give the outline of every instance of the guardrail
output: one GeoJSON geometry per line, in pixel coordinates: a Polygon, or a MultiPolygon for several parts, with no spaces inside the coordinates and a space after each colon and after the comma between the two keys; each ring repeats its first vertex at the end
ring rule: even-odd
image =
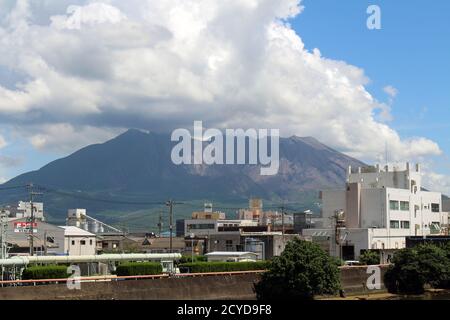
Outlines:
{"type": "Polygon", "coordinates": [[[8,280],[0,281],[0,286],[7,285],[32,284],[32,285],[43,284],[54,284],[67,283],[68,281],[93,282],[119,281],[124,280],[139,280],[150,279],[173,278],[203,277],[214,276],[231,276],[235,275],[256,274],[260,274],[266,272],[266,270],[251,270],[247,271],[240,271],[220,272],[198,273],[183,273],[168,275],[170,274],[150,275],[120,276],[121,277],[113,276],[82,277],[78,277],[59,279],[42,279],[20,280],[8,280]]]}

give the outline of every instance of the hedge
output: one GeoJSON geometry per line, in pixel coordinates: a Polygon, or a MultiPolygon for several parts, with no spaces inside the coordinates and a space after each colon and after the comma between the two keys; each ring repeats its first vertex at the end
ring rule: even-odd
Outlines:
{"type": "Polygon", "coordinates": [[[196,273],[219,272],[240,271],[259,270],[266,270],[269,266],[269,261],[262,261],[258,262],[204,262],[186,263],[179,265],[180,269],[182,269],[191,273],[196,273]]]}
{"type": "Polygon", "coordinates": [[[190,255],[184,255],[178,260],[178,264],[192,263],[192,260],[194,260],[194,262],[205,262],[207,261],[207,257],[202,255],[194,255],[193,257],[190,255]]]}
{"type": "Polygon", "coordinates": [[[70,276],[67,272],[67,266],[55,265],[47,265],[45,266],[35,266],[29,267],[23,271],[22,275],[22,279],[25,280],[48,279],[64,279],[70,276]]]}
{"type": "Polygon", "coordinates": [[[118,276],[123,276],[144,275],[151,275],[162,274],[162,267],[160,263],[144,262],[130,262],[128,263],[124,263],[117,266],[115,274],[118,276]]]}

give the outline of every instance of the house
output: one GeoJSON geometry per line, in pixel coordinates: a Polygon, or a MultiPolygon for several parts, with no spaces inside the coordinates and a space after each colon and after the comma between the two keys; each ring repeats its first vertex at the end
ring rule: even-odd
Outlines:
{"type": "Polygon", "coordinates": [[[66,255],[95,255],[97,246],[96,239],[96,235],[82,229],[72,226],[63,226],[60,228],[64,229],[64,251],[66,255]]]}

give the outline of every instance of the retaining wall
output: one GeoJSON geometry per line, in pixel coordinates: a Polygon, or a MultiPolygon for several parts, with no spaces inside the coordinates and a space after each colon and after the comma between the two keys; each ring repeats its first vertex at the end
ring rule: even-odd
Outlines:
{"type": "MultiPolygon", "coordinates": [[[[261,275],[253,274],[200,276],[194,277],[112,281],[89,283],[81,283],[81,290],[69,290],[65,284],[15,287],[8,287],[0,288],[0,300],[14,300],[18,299],[33,300],[58,300],[62,299],[89,300],[125,300],[129,299],[138,300],[224,300],[231,299],[242,300],[255,299],[254,284],[259,281],[261,275]]],[[[360,294],[367,293],[366,283],[371,274],[367,273],[367,267],[342,267],[341,272],[341,284],[347,294],[360,294]]],[[[382,280],[388,266],[380,266],[382,280]]],[[[385,291],[384,286],[381,282],[381,290],[371,291],[376,292],[385,291]]]]}

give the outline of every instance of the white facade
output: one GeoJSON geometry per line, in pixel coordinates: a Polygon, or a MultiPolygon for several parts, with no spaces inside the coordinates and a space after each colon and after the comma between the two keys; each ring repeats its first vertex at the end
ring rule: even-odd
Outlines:
{"type": "Polygon", "coordinates": [[[89,255],[96,255],[96,235],[76,227],[72,226],[61,226],[64,230],[64,250],[65,254],[70,256],[89,255]]]}
{"type": "Polygon", "coordinates": [[[206,257],[209,262],[213,261],[218,262],[235,262],[252,261],[256,262],[257,254],[253,252],[226,252],[216,251],[209,253],[205,254],[206,257]]]}
{"type": "MultiPolygon", "coordinates": [[[[407,236],[423,236],[444,234],[448,227],[448,213],[442,211],[442,197],[441,193],[423,191],[421,184],[422,177],[419,164],[413,170],[408,163],[404,169],[386,167],[382,171],[380,167],[358,168],[357,173],[349,169],[346,189],[325,191],[322,192],[324,230],[315,229],[305,230],[305,235],[312,236],[327,233],[334,240],[335,212],[341,209],[344,213],[345,226],[341,231],[341,242],[354,246],[355,257],[358,258],[361,250],[372,249],[391,250],[405,248],[407,236]]],[[[339,254],[337,247],[333,250],[335,255],[339,254]]]]}
{"type": "Polygon", "coordinates": [[[202,219],[189,219],[184,221],[185,225],[185,236],[188,237],[193,234],[197,237],[207,236],[213,234],[220,232],[219,228],[224,227],[232,227],[253,226],[257,226],[258,222],[250,220],[224,220],[202,219]]]}
{"type": "MultiPolygon", "coordinates": [[[[20,219],[21,218],[27,218],[31,217],[31,203],[29,202],[19,201],[17,208],[15,211],[15,217],[20,219]]],[[[34,213],[34,217],[39,220],[43,220],[44,218],[44,214],[43,203],[38,202],[34,202],[33,205],[34,213]]]]}

